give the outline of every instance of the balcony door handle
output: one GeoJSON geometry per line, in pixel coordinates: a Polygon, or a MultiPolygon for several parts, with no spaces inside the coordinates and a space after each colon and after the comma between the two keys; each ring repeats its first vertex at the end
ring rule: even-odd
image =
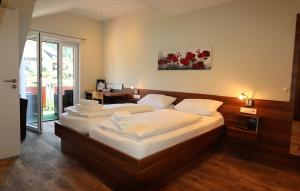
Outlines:
{"type": "Polygon", "coordinates": [[[12,79],[10,80],[4,80],[4,82],[9,83],[17,83],[17,80],[16,79],[12,79]]]}

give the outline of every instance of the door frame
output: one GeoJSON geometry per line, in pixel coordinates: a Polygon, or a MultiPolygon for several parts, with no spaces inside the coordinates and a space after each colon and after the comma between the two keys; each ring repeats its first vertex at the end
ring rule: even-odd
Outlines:
{"type": "Polygon", "coordinates": [[[300,12],[298,15],[297,13],[296,26],[295,35],[294,50],[293,61],[292,72],[291,87],[290,102],[292,103],[293,109],[293,120],[300,120],[300,12]]]}
{"type": "Polygon", "coordinates": [[[58,45],[57,55],[58,55],[57,63],[58,67],[58,88],[59,100],[58,98],[59,115],[63,113],[62,106],[63,105],[62,100],[62,61],[62,48],[65,46],[74,48],[74,92],[73,96],[74,104],[76,104],[79,102],[80,94],[80,70],[79,72],[80,66],[79,56],[80,50],[80,39],[71,38],[71,37],[62,36],[50,33],[33,30],[29,30],[29,34],[30,33],[36,34],[37,38],[37,68],[38,75],[37,83],[38,81],[37,91],[38,91],[37,95],[38,119],[37,124],[37,128],[30,125],[26,125],[28,129],[39,133],[43,133],[43,128],[42,123],[43,123],[42,94],[42,77],[41,73],[42,69],[42,42],[46,42],[57,43],[58,45]]]}
{"type": "MultiPolygon", "coordinates": [[[[79,75],[80,77],[79,68],[79,45],[78,43],[70,42],[61,42],[59,45],[59,79],[59,88],[63,88],[62,87],[62,62],[63,64],[62,57],[62,51],[63,47],[69,47],[73,48],[74,52],[73,51],[74,61],[73,73],[74,79],[74,91],[73,95],[74,105],[78,103],[79,103],[80,95],[80,84],[79,75]]],[[[59,98],[61,99],[60,102],[61,104],[59,108],[59,114],[63,113],[62,108],[62,97],[63,93],[60,89],[60,94],[59,98]]]]}
{"type": "MultiPolygon", "coordinates": [[[[40,32],[42,35],[42,39],[46,39],[47,41],[52,42],[58,43],[58,58],[59,78],[61,78],[62,74],[62,67],[61,69],[62,63],[62,49],[64,46],[73,47],[74,49],[74,77],[74,104],[78,104],[80,97],[80,70],[79,72],[80,66],[80,55],[79,57],[80,51],[80,44],[81,40],[79,39],[74,38],[70,37],[62,36],[56,34],[44,32],[40,32]]],[[[60,99],[59,103],[62,104],[62,96],[60,96],[60,99]]],[[[60,93],[62,93],[60,88],[62,84],[59,84],[59,89],[60,93]]],[[[59,79],[59,83],[61,83],[63,79],[59,79]]],[[[61,111],[61,106],[59,114],[60,114],[64,111],[61,111]]]]}
{"type": "MultiPolygon", "coordinates": [[[[37,132],[42,132],[42,117],[43,113],[42,108],[42,100],[41,89],[42,91],[41,85],[42,81],[41,80],[41,73],[42,69],[41,66],[42,58],[41,44],[41,34],[35,31],[30,31],[29,30],[28,35],[32,34],[34,35],[31,35],[36,37],[37,49],[37,89],[37,116],[37,126],[27,124],[27,120],[26,123],[26,128],[32,131],[37,132]]],[[[29,39],[28,37],[27,35],[27,39],[29,39]]]]}

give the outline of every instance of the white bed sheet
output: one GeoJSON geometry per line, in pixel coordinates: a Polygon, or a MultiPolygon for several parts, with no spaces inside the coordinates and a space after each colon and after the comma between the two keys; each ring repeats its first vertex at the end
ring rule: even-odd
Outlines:
{"type": "Polygon", "coordinates": [[[91,138],[109,146],[129,155],[137,159],[141,159],[157,152],[165,149],[177,144],[185,141],[206,132],[216,128],[224,124],[224,119],[221,113],[217,112],[212,116],[203,116],[199,122],[187,126],[167,133],[144,139],[138,141],[127,138],[101,129],[97,127],[91,129],[89,135],[91,138]]]}
{"type": "MultiPolygon", "coordinates": [[[[78,132],[83,134],[88,135],[91,129],[97,126],[97,124],[109,118],[109,116],[101,116],[89,118],[85,117],[78,116],[67,113],[62,113],[60,116],[60,120],[59,120],[62,124],[63,125],[68,127],[78,132]]],[[[128,103],[124,103],[122,104],[108,104],[104,105],[105,108],[110,109],[119,107],[124,106],[129,106],[134,105],[136,104],[128,103]]],[[[155,109],[153,110],[157,110],[159,109],[155,109]]]]}
{"type": "Polygon", "coordinates": [[[97,126],[97,124],[104,120],[108,119],[110,117],[95,117],[91,118],[76,116],[77,115],[72,115],[68,113],[64,113],[60,115],[60,120],[61,124],[70,128],[78,132],[83,134],[88,135],[91,129],[97,126]]]}

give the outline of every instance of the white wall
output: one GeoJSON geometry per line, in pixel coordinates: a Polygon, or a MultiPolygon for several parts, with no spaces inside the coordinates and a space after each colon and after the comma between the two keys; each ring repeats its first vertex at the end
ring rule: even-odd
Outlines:
{"type": "Polygon", "coordinates": [[[70,35],[72,36],[85,38],[86,40],[81,42],[80,49],[80,79],[81,93],[85,90],[91,89],[95,89],[96,83],[96,79],[103,78],[103,71],[101,63],[101,59],[102,51],[101,47],[102,41],[102,24],[98,21],[68,13],[63,13],[59,14],[36,18],[32,20],[32,28],[33,28],[49,32],[52,32],[65,35],[70,35]]]}
{"type": "Polygon", "coordinates": [[[19,14],[18,18],[19,22],[19,59],[21,60],[23,52],[29,26],[31,22],[32,14],[34,5],[36,0],[21,0],[23,1],[17,0],[4,0],[2,6],[9,9],[18,10],[19,14]]]}
{"type": "Polygon", "coordinates": [[[300,0],[295,0],[240,0],[234,2],[204,9],[179,16],[170,16],[153,9],[147,9],[119,18],[105,22],[103,26],[103,46],[104,54],[103,59],[105,79],[112,82],[124,82],[127,87],[134,85],[140,88],[202,93],[229,96],[237,96],[242,91],[257,98],[263,99],[288,101],[291,93],[282,91],[284,87],[290,87],[292,68],[293,49],[295,32],[296,14],[300,12],[300,0]],[[213,65],[211,71],[157,71],[158,51],[168,49],[196,48],[211,45],[213,49],[213,65]]]}

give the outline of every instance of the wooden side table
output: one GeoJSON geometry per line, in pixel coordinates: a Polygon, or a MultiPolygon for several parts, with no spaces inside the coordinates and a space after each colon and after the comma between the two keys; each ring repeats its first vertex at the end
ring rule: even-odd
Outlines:
{"type": "Polygon", "coordinates": [[[255,115],[241,114],[237,114],[236,113],[235,118],[232,122],[227,128],[228,136],[232,136],[238,138],[251,141],[257,141],[259,137],[262,118],[261,116],[255,115]]]}
{"type": "Polygon", "coordinates": [[[234,119],[231,123],[227,125],[226,142],[227,148],[228,148],[238,154],[247,157],[245,158],[253,157],[252,155],[253,151],[255,151],[259,149],[260,136],[260,128],[262,120],[262,116],[252,115],[240,114],[236,114],[234,119]]]}
{"type": "Polygon", "coordinates": [[[139,100],[133,98],[133,96],[130,92],[126,91],[117,91],[119,90],[111,91],[104,91],[98,92],[94,90],[88,90],[86,91],[85,92],[85,99],[90,99],[103,100],[102,104],[103,103],[107,104],[122,103],[135,103],[139,100]],[[96,93],[100,95],[95,96],[96,93]]]}

